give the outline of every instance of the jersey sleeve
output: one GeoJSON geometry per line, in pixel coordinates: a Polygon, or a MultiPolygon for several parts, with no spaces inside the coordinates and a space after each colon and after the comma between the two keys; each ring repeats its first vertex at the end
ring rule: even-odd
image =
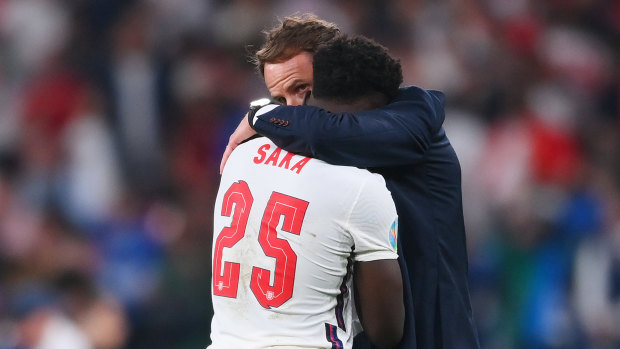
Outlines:
{"type": "Polygon", "coordinates": [[[443,107],[444,97],[441,92],[422,89],[414,86],[400,89],[399,95],[389,104],[378,109],[349,113],[334,114],[319,108],[308,106],[281,106],[257,117],[253,126],[258,133],[271,139],[275,144],[288,151],[318,158],[329,163],[367,168],[372,167],[394,166],[419,163],[430,146],[434,137],[441,129],[445,117],[443,107]]]}
{"type": "Polygon", "coordinates": [[[373,174],[360,190],[358,197],[353,206],[349,216],[347,228],[354,241],[354,260],[362,262],[383,259],[397,259],[398,219],[394,203],[390,193],[385,186],[385,182],[381,176],[373,174]]]}

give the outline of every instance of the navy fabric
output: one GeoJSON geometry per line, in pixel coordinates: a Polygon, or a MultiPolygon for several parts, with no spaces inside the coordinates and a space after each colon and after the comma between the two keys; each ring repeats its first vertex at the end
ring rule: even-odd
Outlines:
{"type": "MultiPolygon", "coordinates": [[[[258,117],[254,125],[257,132],[271,139],[274,143],[288,151],[314,157],[333,164],[367,168],[383,176],[395,202],[399,217],[399,243],[398,248],[404,280],[406,312],[405,333],[400,348],[427,348],[431,349],[450,348],[480,348],[473,320],[467,281],[468,267],[462,205],[460,164],[442,126],[444,119],[444,97],[442,93],[411,86],[400,90],[399,94],[390,104],[378,109],[353,113],[335,114],[311,106],[279,107],[258,117]],[[285,126],[270,122],[273,118],[288,121],[285,126]]],[[[371,347],[363,337],[356,338],[356,348],[371,347]]]]}

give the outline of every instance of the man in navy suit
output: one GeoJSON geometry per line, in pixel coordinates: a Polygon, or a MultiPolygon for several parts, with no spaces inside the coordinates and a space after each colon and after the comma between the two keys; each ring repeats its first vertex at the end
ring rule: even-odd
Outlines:
{"type": "MultiPolygon", "coordinates": [[[[256,54],[255,62],[273,98],[284,105],[251,113],[252,120],[245,118],[231,137],[222,161],[222,167],[234,147],[257,132],[288,151],[319,158],[329,163],[367,168],[383,176],[395,202],[400,221],[399,248],[406,310],[405,331],[399,348],[421,348],[428,349],[451,348],[480,348],[471,311],[467,279],[468,267],[462,204],[460,164],[442,126],[444,120],[443,93],[412,86],[401,88],[398,95],[387,105],[379,109],[350,113],[332,113],[312,106],[302,106],[309,92],[329,95],[330,81],[347,78],[335,75],[314,80],[312,64],[314,54],[319,46],[337,36],[339,32],[336,26],[310,15],[285,18],[281,24],[267,33],[267,41],[256,54]]],[[[359,338],[356,348],[372,347],[364,338],[359,338]]]]}

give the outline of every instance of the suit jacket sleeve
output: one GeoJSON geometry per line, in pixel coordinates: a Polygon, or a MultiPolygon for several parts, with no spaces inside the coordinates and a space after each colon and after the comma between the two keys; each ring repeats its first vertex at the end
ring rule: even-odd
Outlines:
{"type": "Polygon", "coordinates": [[[393,166],[416,163],[421,160],[436,134],[440,131],[444,120],[443,106],[444,98],[442,92],[426,90],[411,86],[400,90],[398,96],[389,104],[379,109],[350,113],[334,114],[319,108],[308,106],[281,106],[261,115],[257,116],[253,126],[258,133],[271,139],[275,144],[288,151],[314,157],[333,164],[363,167],[374,167],[393,166]]]}

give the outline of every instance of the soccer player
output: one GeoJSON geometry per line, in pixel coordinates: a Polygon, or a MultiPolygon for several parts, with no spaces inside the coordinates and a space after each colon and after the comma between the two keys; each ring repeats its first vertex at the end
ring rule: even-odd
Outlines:
{"type": "MultiPolygon", "coordinates": [[[[289,106],[281,106],[257,115],[251,128],[246,117],[231,137],[222,161],[222,168],[230,151],[238,144],[257,132],[288,151],[318,158],[329,163],[367,168],[383,176],[395,202],[400,222],[399,247],[398,251],[403,280],[406,313],[404,335],[399,347],[405,349],[480,348],[473,320],[468,288],[468,265],[461,193],[460,164],[442,126],[445,117],[443,107],[444,97],[442,93],[413,86],[401,88],[399,94],[387,105],[376,110],[348,113],[329,113],[323,110],[309,107],[292,107],[300,104],[307,92],[313,88],[312,71],[312,60],[317,48],[337,35],[338,27],[313,16],[286,17],[280,25],[267,32],[267,40],[256,54],[256,64],[273,98],[289,106]]],[[[360,349],[365,340],[361,337],[358,342],[360,349]]],[[[334,76],[333,80],[348,78],[334,76]]]]}
{"type": "MultiPolygon", "coordinates": [[[[330,165],[320,160],[293,154],[279,148],[267,138],[259,137],[240,144],[231,155],[223,172],[215,205],[213,254],[212,299],[214,308],[209,349],[235,348],[352,348],[354,336],[361,330],[358,315],[365,331],[374,343],[383,348],[391,348],[401,340],[404,324],[404,310],[401,273],[397,259],[397,214],[393,201],[382,177],[363,169],[330,165]]],[[[348,75],[349,79],[325,87],[315,89],[315,95],[308,98],[309,103],[338,112],[362,110],[379,107],[395,96],[402,79],[400,63],[389,56],[383,47],[367,39],[342,37],[332,41],[316,53],[314,81],[328,81],[334,73],[348,75]],[[342,53],[342,61],[331,55],[335,51],[342,53]],[[352,57],[358,64],[349,64],[352,57]]],[[[260,107],[261,103],[252,105],[250,115],[260,107]]]]}

